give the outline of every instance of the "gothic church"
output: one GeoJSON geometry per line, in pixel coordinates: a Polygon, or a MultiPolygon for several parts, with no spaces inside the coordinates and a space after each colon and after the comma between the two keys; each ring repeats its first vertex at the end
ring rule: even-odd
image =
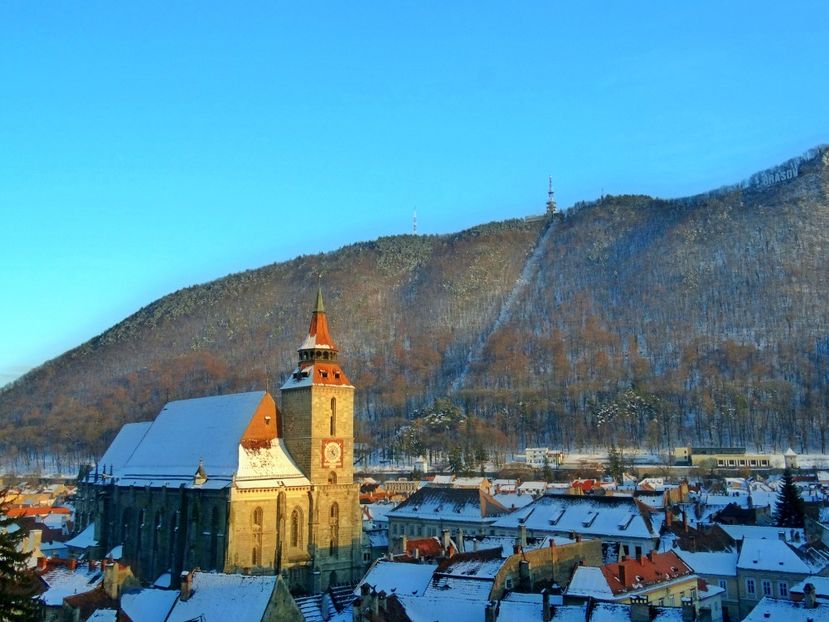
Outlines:
{"type": "Polygon", "coordinates": [[[94,551],[101,558],[120,545],[122,558],[144,582],[164,581],[194,567],[229,572],[282,573],[293,590],[315,593],[337,583],[355,583],[363,574],[359,486],[353,481],[353,388],[338,362],[338,349],[329,332],[322,294],[318,292],[308,334],[298,350],[298,365],[281,389],[281,410],[268,392],[254,392],[169,402],[152,422],[127,424],[119,432],[98,465],[80,478],[76,510],[81,530],[86,528],[96,544],[94,551]]]}

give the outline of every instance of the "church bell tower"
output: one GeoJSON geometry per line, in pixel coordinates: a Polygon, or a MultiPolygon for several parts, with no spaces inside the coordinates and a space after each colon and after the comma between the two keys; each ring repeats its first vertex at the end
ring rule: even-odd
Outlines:
{"type": "Polygon", "coordinates": [[[299,467],[314,485],[353,483],[353,458],[354,442],[353,433],[354,389],[338,362],[338,349],[330,334],[321,291],[318,291],[307,336],[298,349],[298,365],[281,388],[282,405],[283,437],[287,448],[299,467]]]}

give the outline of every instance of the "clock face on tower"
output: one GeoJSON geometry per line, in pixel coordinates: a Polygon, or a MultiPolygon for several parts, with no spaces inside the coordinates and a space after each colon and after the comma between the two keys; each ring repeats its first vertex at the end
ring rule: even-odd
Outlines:
{"type": "Polygon", "coordinates": [[[321,445],[321,462],[323,467],[329,468],[342,466],[343,462],[343,443],[342,439],[323,439],[321,445]]]}

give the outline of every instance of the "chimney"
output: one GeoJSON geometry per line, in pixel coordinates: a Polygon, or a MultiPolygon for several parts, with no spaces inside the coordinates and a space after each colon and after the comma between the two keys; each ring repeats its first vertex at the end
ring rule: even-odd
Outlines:
{"type": "Polygon", "coordinates": [[[693,601],[689,598],[683,598],[681,602],[682,612],[682,622],[695,622],[696,618],[696,610],[693,601]]]}
{"type": "Polygon", "coordinates": [[[526,527],[524,523],[519,524],[519,542],[522,548],[522,549],[526,549],[527,545],[527,538],[526,527]]]}
{"type": "Polygon", "coordinates": [[[542,618],[543,622],[550,622],[551,619],[550,602],[549,592],[547,588],[544,588],[541,593],[542,595],[542,618]]]}
{"type": "Polygon", "coordinates": [[[780,541],[785,541],[786,540],[785,531],[781,530],[779,531],[778,532],[778,537],[780,541]]]}
{"type": "Polygon", "coordinates": [[[634,596],[630,598],[630,618],[631,622],[651,622],[651,608],[647,597],[641,596],[634,596]]]}
{"type": "Polygon", "coordinates": [[[444,528],[442,531],[442,547],[445,554],[448,554],[450,543],[449,529],[444,528]]]}
{"type": "Polygon", "coordinates": [[[404,533],[401,537],[401,553],[405,555],[407,551],[408,540],[406,534],[404,533]]]}
{"type": "Polygon", "coordinates": [[[367,598],[368,602],[368,606],[367,609],[371,612],[373,621],[378,615],[379,610],[378,595],[375,588],[372,588],[370,593],[367,598]]]}
{"type": "Polygon", "coordinates": [[[816,606],[816,599],[815,588],[812,583],[806,583],[804,587],[804,595],[803,600],[804,604],[804,608],[809,609],[814,609],[816,606]]]}
{"type": "Polygon", "coordinates": [[[654,550],[652,550],[648,552],[647,555],[648,560],[652,563],[654,562],[654,550]]]}
{"type": "Polygon", "coordinates": [[[672,526],[673,515],[671,509],[668,507],[666,507],[666,515],[665,522],[666,526],[670,529],[672,526]]]}
{"type": "Polygon", "coordinates": [[[77,559],[73,558],[70,558],[67,563],[67,567],[70,571],[74,571],[76,569],[77,565],[77,559]]]}
{"type": "Polygon", "coordinates": [[[420,556],[420,552],[419,547],[415,546],[414,551],[414,558],[418,560],[419,560],[420,556]]]}
{"type": "Polygon", "coordinates": [[[457,544],[459,553],[465,553],[465,547],[464,534],[463,529],[458,528],[457,544]]]}
{"type": "Polygon", "coordinates": [[[478,538],[473,538],[473,551],[477,551],[478,549],[479,543],[477,539],[478,538]]]}
{"type": "Polygon", "coordinates": [[[497,602],[492,600],[487,603],[485,610],[485,622],[496,622],[498,617],[497,602]]]}
{"type": "Polygon", "coordinates": [[[684,532],[688,532],[687,512],[683,509],[681,513],[682,515],[682,523],[684,532]]]}
{"type": "Polygon", "coordinates": [[[89,560],[88,563],[88,571],[91,572],[95,570],[96,566],[96,562],[93,560],[89,560]]]}
{"type": "Polygon", "coordinates": [[[530,563],[526,560],[523,559],[519,561],[519,583],[522,589],[527,591],[531,591],[530,563]]]}
{"type": "Polygon", "coordinates": [[[385,591],[380,591],[377,596],[378,610],[385,612],[387,611],[387,596],[385,591]]]}
{"type": "Polygon", "coordinates": [[[180,595],[179,599],[185,603],[191,597],[192,593],[192,571],[182,571],[180,575],[180,595]]]}
{"type": "Polygon", "coordinates": [[[37,558],[37,569],[40,570],[46,570],[48,566],[48,558],[44,557],[41,557],[37,558]]]}
{"type": "Polygon", "coordinates": [[[575,538],[574,538],[576,543],[580,543],[581,541],[581,534],[579,533],[575,533],[575,538]]]}

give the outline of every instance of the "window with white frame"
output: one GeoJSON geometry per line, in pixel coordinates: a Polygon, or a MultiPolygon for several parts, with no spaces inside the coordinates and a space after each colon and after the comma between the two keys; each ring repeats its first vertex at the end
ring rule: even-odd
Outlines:
{"type": "Polygon", "coordinates": [[[723,597],[728,599],[728,584],[727,580],[723,579],[719,579],[718,582],[719,587],[723,589],[724,591],[723,597]]]}
{"type": "Polygon", "coordinates": [[[772,594],[772,586],[771,581],[767,580],[763,580],[762,583],[763,596],[771,596],[772,594]]]}
{"type": "Polygon", "coordinates": [[[756,597],[756,589],[755,580],[752,578],[746,578],[746,593],[752,597],[756,597]]]}
{"type": "Polygon", "coordinates": [[[789,588],[788,583],[780,581],[778,584],[779,597],[784,598],[789,596],[789,588]]]}

